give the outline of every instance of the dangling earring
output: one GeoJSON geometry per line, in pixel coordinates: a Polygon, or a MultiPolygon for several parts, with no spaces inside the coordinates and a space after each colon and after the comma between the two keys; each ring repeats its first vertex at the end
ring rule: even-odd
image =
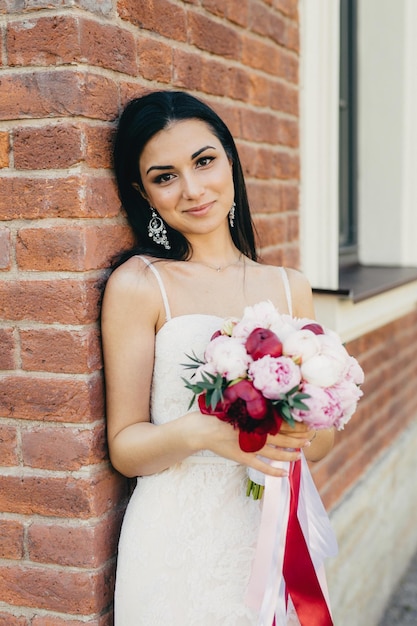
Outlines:
{"type": "Polygon", "coordinates": [[[154,208],[150,205],[150,209],[152,213],[148,226],[148,233],[154,242],[165,247],[166,251],[171,248],[168,240],[166,232],[165,225],[162,219],[156,212],[154,208]]]}
{"type": "Polygon", "coordinates": [[[234,201],[228,215],[229,217],[229,219],[230,227],[233,228],[234,224],[235,215],[236,205],[234,201]]]}

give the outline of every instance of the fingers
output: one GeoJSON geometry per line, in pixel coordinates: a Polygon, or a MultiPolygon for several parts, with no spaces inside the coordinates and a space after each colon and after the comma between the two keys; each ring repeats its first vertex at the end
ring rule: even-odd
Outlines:
{"type": "MultiPolygon", "coordinates": [[[[297,459],[290,458],[277,460],[273,460],[269,461],[266,457],[261,457],[257,454],[250,464],[247,464],[265,474],[270,475],[276,477],[288,477],[288,470],[284,461],[297,460],[297,459]]],[[[284,457],[285,453],[280,456],[284,457]]],[[[293,454],[297,455],[297,453],[290,453],[293,454]]],[[[288,451],[286,454],[290,454],[288,451]]]]}
{"type": "Polygon", "coordinates": [[[272,461],[281,461],[288,462],[295,461],[301,458],[300,445],[295,446],[286,448],[274,446],[274,445],[267,444],[258,453],[260,456],[272,461]]]}

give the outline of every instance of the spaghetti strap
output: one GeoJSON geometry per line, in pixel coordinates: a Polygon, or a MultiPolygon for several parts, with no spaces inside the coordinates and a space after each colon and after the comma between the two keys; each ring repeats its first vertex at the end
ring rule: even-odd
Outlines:
{"type": "Polygon", "coordinates": [[[165,309],[166,321],[169,321],[171,318],[171,313],[170,309],[167,295],[166,290],[159,272],[158,272],[153,263],[143,256],[137,254],[137,258],[139,258],[146,264],[156,277],[161,293],[165,309]]]}
{"type": "Polygon", "coordinates": [[[292,302],[291,291],[288,276],[286,271],[284,267],[279,267],[283,281],[284,285],[289,313],[292,317],[292,302]]]}

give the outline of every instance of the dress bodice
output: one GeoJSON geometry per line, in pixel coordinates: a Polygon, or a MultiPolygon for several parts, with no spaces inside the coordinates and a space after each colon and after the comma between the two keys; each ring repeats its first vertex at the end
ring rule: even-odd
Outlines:
{"type": "Polygon", "coordinates": [[[223,319],[217,316],[201,314],[189,314],[171,318],[162,326],[156,336],[155,347],[155,357],[151,396],[151,421],[156,424],[166,423],[196,408],[196,404],[189,410],[189,404],[192,398],[192,392],[186,389],[183,377],[189,379],[191,373],[183,365],[189,361],[188,356],[194,354],[200,358],[204,356],[205,349],[213,333],[221,327],[223,319]]]}

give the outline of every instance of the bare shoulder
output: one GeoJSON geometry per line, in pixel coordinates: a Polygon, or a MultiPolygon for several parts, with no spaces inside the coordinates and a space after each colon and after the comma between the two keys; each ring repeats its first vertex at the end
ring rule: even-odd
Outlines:
{"type": "Polygon", "coordinates": [[[106,316],[115,314],[123,316],[132,315],[142,320],[146,318],[153,321],[156,326],[160,311],[161,299],[160,291],[155,277],[147,265],[139,257],[132,257],[122,264],[110,275],[105,288],[103,303],[102,316],[105,322],[106,316]]]}
{"type": "Polygon", "coordinates": [[[293,268],[285,268],[289,280],[293,305],[293,314],[297,317],[307,317],[314,318],[314,311],[312,289],[307,277],[301,272],[293,268]]]}

